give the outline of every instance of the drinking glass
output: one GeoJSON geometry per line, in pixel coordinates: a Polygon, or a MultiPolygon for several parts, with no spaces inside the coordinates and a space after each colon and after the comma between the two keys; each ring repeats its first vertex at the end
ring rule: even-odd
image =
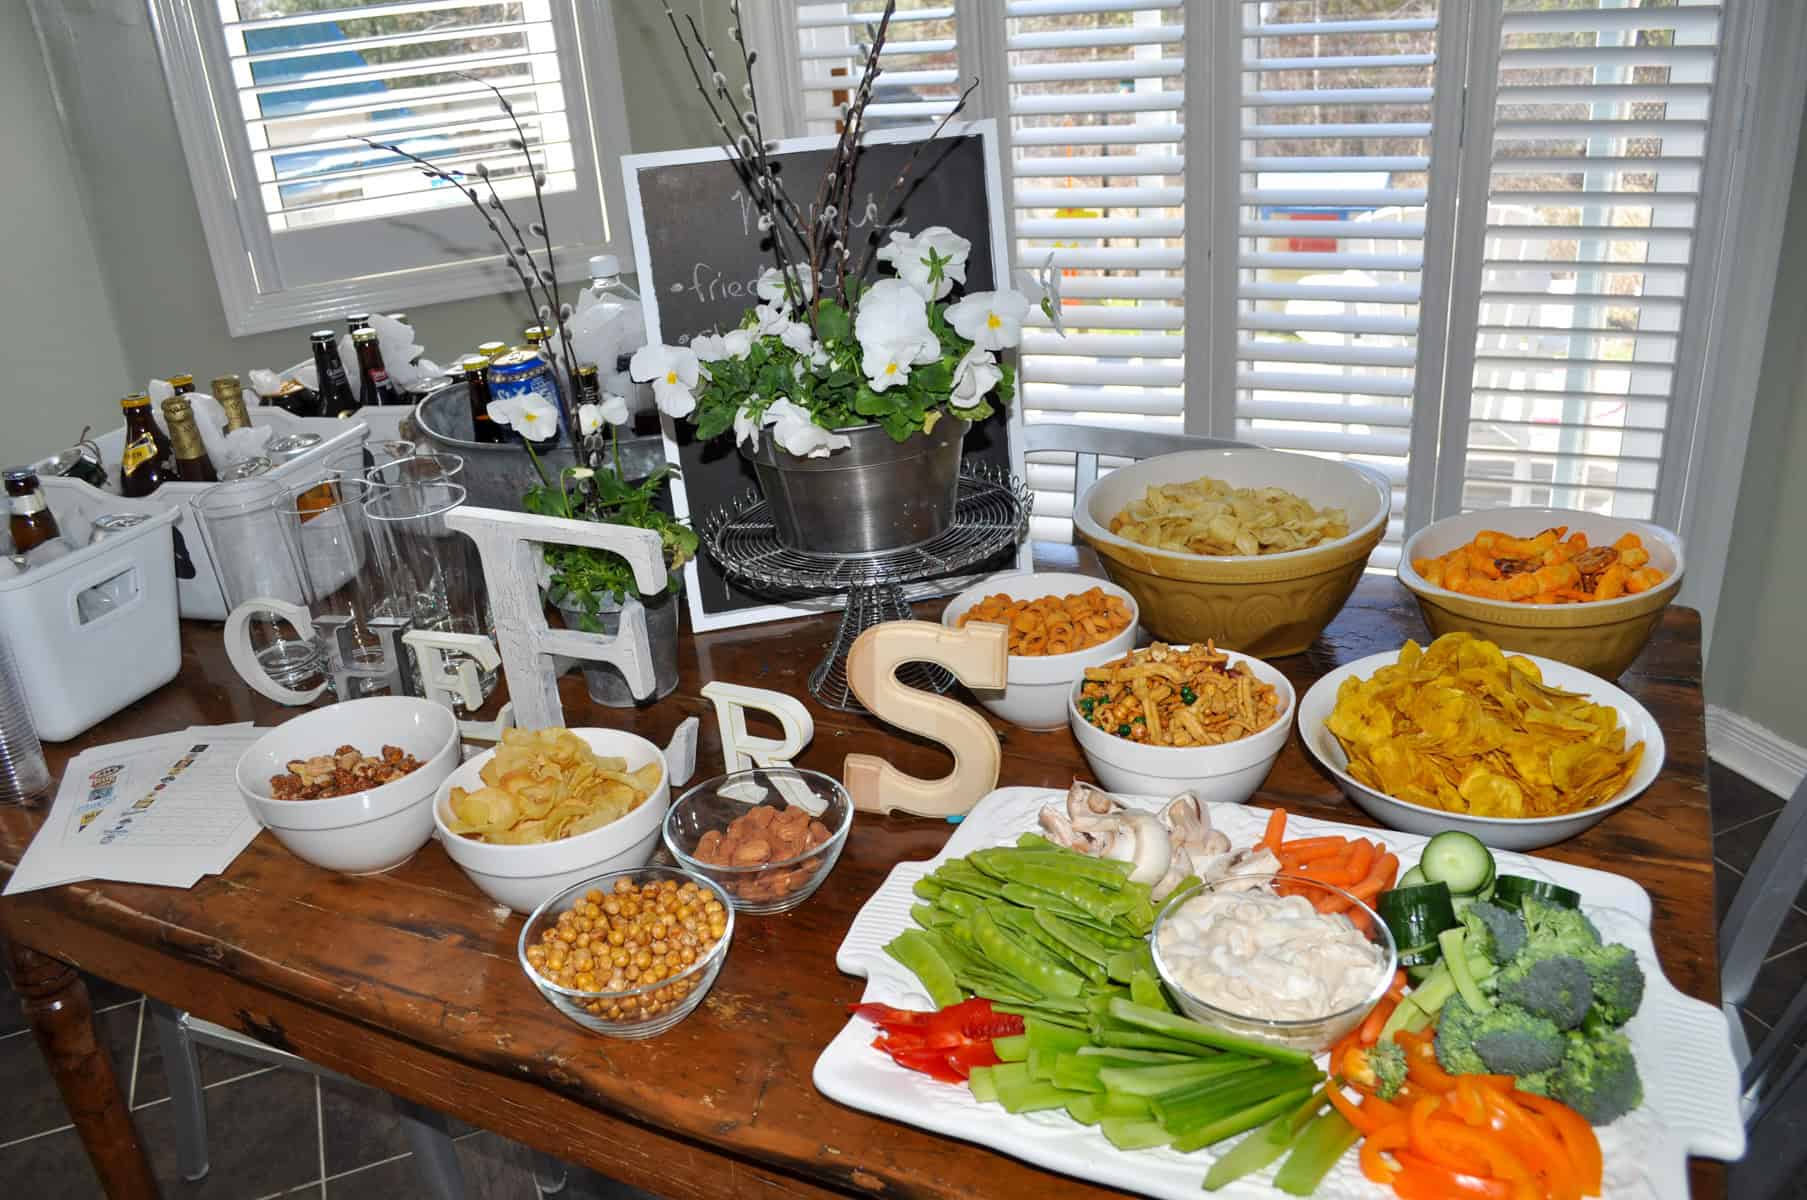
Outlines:
{"type": "Polygon", "coordinates": [[[354,675],[381,673],[388,659],[382,640],[370,623],[380,617],[409,617],[408,600],[390,587],[365,516],[365,503],[382,490],[362,479],[328,478],[292,490],[284,514],[291,547],[312,593],[308,608],[315,623],[345,626],[338,638],[345,665],[354,675]]]}
{"type": "MultiPolygon", "coordinates": [[[[279,481],[264,476],[223,483],[199,493],[192,502],[200,519],[201,533],[216,569],[228,613],[253,600],[275,600],[305,610],[312,601],[305,574],[299,569],[289,545],[284,516],[290,489],[279,481]]],[[[249,650],[264,674],[284,689],[293,689],[320,677],[324,655],[318,637],[304,636],[277,608],[255,607],[243,619],[249,650]]]]}
{"type": "MultiPolygon", "coordinates": [[[[386,579],[386,589],[417,630],[493,637],[494,628],[481,561],[474,541],[446,525],[445,516],[466,501],[464,487],[436,479],[387,487],[372,485],[363,504],[386,579]]],[[[485,696],[494,688],[495,670],[478,671],[485,696]]]]}
{"type": "Polygon", "coordinates": [[[446,453],[417,452],[412,455],[369,468],[364,477],[370,482],[389,487],[404,486],[432,482],[461,484],[465,460],[461,455],[446,453]]]}
{"type": "Polygon", "coordinates": [[[41,743],[37,735],[21,679],[4,637],[0,637],[0,804],[23,804],[48,791],[51,780],[41,743]]]}

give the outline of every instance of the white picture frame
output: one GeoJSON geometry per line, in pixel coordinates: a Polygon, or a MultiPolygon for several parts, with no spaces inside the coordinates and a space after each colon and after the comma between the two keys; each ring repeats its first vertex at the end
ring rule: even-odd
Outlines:
{"type": "MultiPolygon", "coordinates": [[[[640,171],[663,166],[728,160],[727,150],[719,146],[622,156],[624,192],[648,342],[653,345],[663,341],[658,301],[661,289],[648,244],[639,179],[640,171]]],[[[992,274],[998,288],[1008,287],[1011,278],[1005,218],[1005,196],[994,120],[951,122],[939,131],[938,138],[980,136],[983,156],[992,274]]],[[[832,596],[712,612],[706,610],[695,561],[685,565],[686,600],[693,630],[701,632],[807,617],[840,608],[845,598],[832,596]]],[[[1021,382],[1006,412],[1005,434],[1010,471],[1019,481],[1025,477],[1021,382]]],[[[924,581],[905,588],[905,596],[912,601],[954,593],[983,575],[975,574],[924,581]]],[[[867,133],[862,141],[868,145],[903,143],[922,140],[936,133],[933,124],[867,133]]],[[[831,149],[839,139],[830,134],[779,140],[774,144],[773,155],[831,149]]],[[[680,474],[670,479],[675,515],[686,522],[707,514],[694,514],[680,474]]],[[[666,461],[674,467],[681,465],[673,418],[661,416],[666,461]]],[[[1032,549],[1026,537],[1016,549],[1017,570],[1032,568],[1032,549]]],[[[754,292],[749,279],[746,294],[754,292]]]]}

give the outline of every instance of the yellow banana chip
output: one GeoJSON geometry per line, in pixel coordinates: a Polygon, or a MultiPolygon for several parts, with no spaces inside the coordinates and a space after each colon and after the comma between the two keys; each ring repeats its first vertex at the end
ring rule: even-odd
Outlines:
{"type": "Polygon", "coordinates": [[[452,817],[447,826],[456,834],[496,844],[536,844],[562,839],[608,825],[641,805],[660,784],[661,768],[656,762],[632,771],[623,757],[596,755],[585,741],[565,728],[534,730],[507,729],[493,756],[479,772],[484,787],[472,792],[455,786],[450,793],[452,817]]]}

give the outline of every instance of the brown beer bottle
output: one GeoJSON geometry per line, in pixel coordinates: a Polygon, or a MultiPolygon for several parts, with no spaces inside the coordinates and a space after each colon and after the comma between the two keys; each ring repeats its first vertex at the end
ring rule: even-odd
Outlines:
{"type": "Polygon", "coordinates": [[[297,413],[297,415],[336,417],[357,409],[357,401],[338,355],[336,334],[330,328],[313,332],[309,337],[317,378],[318,409],[311,413],[297,413]]]}
{"type": "Polygon", "coordinates": [[[486,411],[491,398],[486,374],[490,359],[481,355],[473,355],[461,359],[459,365],[459,377],[466,385],[473,432],[473,440],[485,444],[502,444],[509,440],[509,430],[497,424],[486,411]]]}
{"type": "Polygon", "coordinates": [[[185,397],[177,396],[164,401],[162,407],[173,449],[176,474],[182,481],[194,483],[217,483],[217,474],[201,438],[191,404],[185,397]]]}
{"type": "Polygon", "coordinates": [[[405,400],[389,378],[382,356],[377,333],[374,329],[366,326],[358,329],[352,335],[360,373],[359,400],[361,407],[404,404],[405,400]]]}
{"type": "Polygon", "coordinates": [[[194,380],[192,374],[184,373],[179,373],[171,376],[169,381],[174,395],[179,396],[194,392],[194,380]]]}
{"type": "Polygon", "coordinates": [[[135,393],[122,398],[121,404],[125,419],[125,442],[120,471],[121,494],[129,498],[144,497],[175,477],[171,444],[153,420],[148,395],[135,393]]]}
{"type": "Polygon", "coordinates": [[[240,380],[236,374],[214,378],[210,385],[212,395],[221,405],[226,417],[224,432],[230,433],[235,430],[250,427],[250,422],[240,380]]]}
{"type": "Polygon", "coordinates": [[[10,499],[10,533],[15,555],[23,555],[48,541],[60,537],[60,529],[43,493],[35,470],[29,467],[9,467],[3,473],[5,491],[10,499]]]}
{"type": "Polygon", "coordinates": [[[528,326],[524,331],[524,347],[536,351],[540,351],[548,335],[546,327],[539,325],[528,326]]]}

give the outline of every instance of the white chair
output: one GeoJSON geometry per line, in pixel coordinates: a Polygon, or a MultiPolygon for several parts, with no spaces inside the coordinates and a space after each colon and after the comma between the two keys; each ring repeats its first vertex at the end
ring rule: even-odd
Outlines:
{"type": "Polygon", "coordinates": [[[1748,1044],[1739,1010],[1745,1004],[1778,933],[1807,880],[1807,781],[1803,781],[1788,801],[1765,838],[1720,927],[1719,948],[1723,1006],[1741,1072],[1748,1151],[1737,1171],[1754,1173],[1759,1179],[1740,1180],[1735,1190],[1749,1200],[1782,1193],[1779,1188],[1793,1185],[1793,1176],[1807,1154],[1807,1055],[1793,1049],[1807,1025],[1807,989],[1797,992],[1778,1021],[1754,1050],[1748,1044]]]}
{"type": "Polygon", "coordinates": [[[1025,425],[1024,454],[1051,453],[1072,453],[1075,457],[1074,500],[1097,480],[1101,457],[1136,461],[1178,451],[1246,447],[1251,443],[1192,435],[1062,423],[1034,423],[1025,425]]]}

